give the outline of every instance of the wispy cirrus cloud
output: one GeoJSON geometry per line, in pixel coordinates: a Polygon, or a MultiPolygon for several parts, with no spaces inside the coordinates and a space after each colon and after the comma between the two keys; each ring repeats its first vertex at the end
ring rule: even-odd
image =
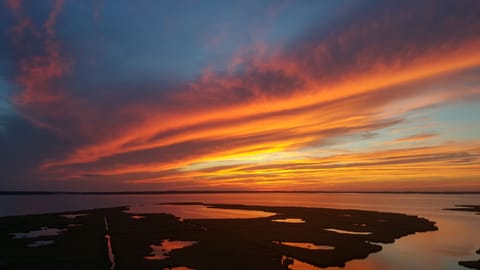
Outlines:
{"type": "MultiPolygon", "coordinates": [[[[12,42],[20,39],[35,40],[41,47],[40,52],[31,52],[19,45],[18,67],[15,79],[21,89],[12,99],[23,116],[42,128],[48,128],[76,142],[61,155],[47,157],[39,168],[39,174],[49,179],[109,179],[115,177],[122,183],[153,183],[185,187],[189,185],[222,188],[240,187],[247,188],[253,183],[266,188],[332,186],[336,183],[352,184],[371,181],[374,186],[380,180],[390,180],[391,173],[408,182],[416,177],[427,179],[442,175],[450,180],[458,173],[466,179],[474,176],[479,153],[461,144],[448,144],[434,131],[393,139],[388,144],[394,145],[409,142],[426,142],[436,138],[441,143],[432,148],[401,148],[384,151],[357,152],[351,155],[324,154],[329,157],[314,157],[309,150],[336,145],[347,140],[357,140],[365,151],[369,146],[368,141],[376,138],[364,134],[376,134],[399,123],[409,123],[408,114],[426,108],[480,95],[477,79],[466,75],[477,72],[480,62],[480,37],[474,33],[480,32],[480,4],[475,1],[426,3],[381,3],[368,10],[353,11],[329,28],[313,28],[287,46],[262,43],[234,55],[223,71],[207,69],[196,79],[167,85],[160,83],[136,90],[138,97],[133,99],[113,97],[97,103],[94,96],[85,97],[71,89],[69,77],[82,76],[75,71],[75,54],[69,55],[63,51],[56,29],[63,2],[58,0],[51,8],[48,17],[41,26],[32,26],[32,31],[20,26],[29,20],[21,12],[22,5],[12,2],[9,6],[18,19],[17,32],[12,35],[12,42]],[[433,170],[426,176],[424,169],[443,166],[442,172],[433,170]]],[[[110,90],[123,86],[109,85],[110,90]]]]}
{"type": "Polygon", "coordinates": [[[386,144],[392,144],[405,143],[422,141],[437,137],[438,137],[438,134],[432,133],[424,133],[422,134],[418,134],[412,135],[405,137],[400,138],[387,142],[384,143],[386,144]]]}

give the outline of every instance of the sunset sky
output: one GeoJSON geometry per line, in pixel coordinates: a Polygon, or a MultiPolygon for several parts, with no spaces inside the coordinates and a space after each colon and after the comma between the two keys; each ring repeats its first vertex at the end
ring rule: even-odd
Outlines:
{"type": "Polygon", "coordinates": [[[419,1],[124,1],[40,1],[0,0],[0,190],[55,190],[78,191],[162,190],[312,190],[480,191],[480,0],[419,1]]]}

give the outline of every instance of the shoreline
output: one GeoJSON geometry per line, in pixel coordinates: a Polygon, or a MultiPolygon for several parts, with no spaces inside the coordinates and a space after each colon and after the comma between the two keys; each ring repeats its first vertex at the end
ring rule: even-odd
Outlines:
{"type": "MultiPolygon", "coordinates": [[[[318,267],[343,266],[348,260],[365,258],[372,253],[382,250],[380,243],[392,243],[396,239],[415,233],[437,230],[435,223],[424,218],[396,213],[386,213],[373,211],[302,207],[285,207],[226,204],[201,204],[208,208],[263,211],[275,213],[274,216],[254,218],[202,219],[181,219],[170,214],[158,214],[127,213],[125,207],[119,207],[36,215],[17,216],[0,218],[0,228],[5,234],[0,235],[0,260],[12,265],[14,269],[28,269],[32,263],[52,267],[64,266],[65,261],[80,260],[83,268],[108,267],[105,239],[104,218],[108,217],[112,248],[115,255],[115,262],[119,269],[160,269],[164,267],[184,266],[194,269],[240,269],[260,267],[262,269],[282,269],[282,257],[286,256],[318,267]],[[146,260],[145,257],[152,253],[151,246],[159,243],[166,239],[181,241],[197,241],[198,243],[187,248],[172,251],[168,259],[162,260],[146,260]],[[26,247],[33,241],[28,239],[12,239],[10,234],[37,230],[42,227],[62,229],[62,233],[56,236],[42,236],[35,240],[55,241],[55,244],[32,248],[26,247]],[[318,245],[333,246],[334,250],[311,250],[278,244],[278,242],[310,242],[318,245]],[[271,220],[299,218],[307,222],[298,224],[277,222],[271,220]],[[345,234],[341,231],[367,232],[369,233],[345,234]],[[80,215],[73,219],[64,218],[65,214],[72,215],[80,215]],[[133,218],[139,214],[143,215],[141,219],[133,218]],[[328,229],[338,229],[337,233],[328,229]]],[[[192,204],[183,204],[186,208],[192,204]]]]}

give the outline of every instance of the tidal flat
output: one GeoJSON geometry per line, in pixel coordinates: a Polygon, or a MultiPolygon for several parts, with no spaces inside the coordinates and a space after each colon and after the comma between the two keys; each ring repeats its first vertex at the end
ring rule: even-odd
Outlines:
{"type": "Polygon", "coordinates": [[[128,207],[119,207],[50,214],[4,217],[0,218],[0,269],[160,269],[164,268],[181,269],[287,269],[296,261],[315,267],[344,266],[347,261],[365,258],[370,254],[381,250],[382,243],[391,243],[396,239],[415,233],[437,230],[435,223],[424,218],[411,215],[360,210],[346,210],[321,208],[262,206],[223,204],[182,203],[185,207],[201,205],[213,209],[255,211],[272,213],[264,216],[251,218],[181,218],[167,213],[132,213],[128,207]],[[166,251],[162,259],[151,259],[154,251],[151,246],[160,246],[164,243],[185,243],[192,243],[182,248],[176,248],[166,251]],[[43,229],[57,229],[58,235],[42,235],[32,238],[14,238],[20,233],[26,234],[43,229]],[[333,247],[326,249],[301,248],[301,245],[281,245],[280,243],[311,243],[312,245],[333,247]],[[112,267],[105,237],[108,232],[116,267],[112,267]],[[274,220],[300,219],[306,222],[300,223],[278,222],[274,220]],[[49,243],[32,247],[32,243],[38,242],[49,243]],[[334,230],[358,233],[339,233],[334,230]]]}

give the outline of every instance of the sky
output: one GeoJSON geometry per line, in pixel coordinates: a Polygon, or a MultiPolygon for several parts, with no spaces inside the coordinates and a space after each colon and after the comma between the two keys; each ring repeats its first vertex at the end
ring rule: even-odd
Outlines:
{"type": "Polygon", "coordinates": [[[480,0],[413,1],[336,1],[263,1],[160,1],[54,0],[42,1],[0,0],[0,190],[127,191],[150,190],[289,190],[362,191],[480,191],[480,0]]]}

